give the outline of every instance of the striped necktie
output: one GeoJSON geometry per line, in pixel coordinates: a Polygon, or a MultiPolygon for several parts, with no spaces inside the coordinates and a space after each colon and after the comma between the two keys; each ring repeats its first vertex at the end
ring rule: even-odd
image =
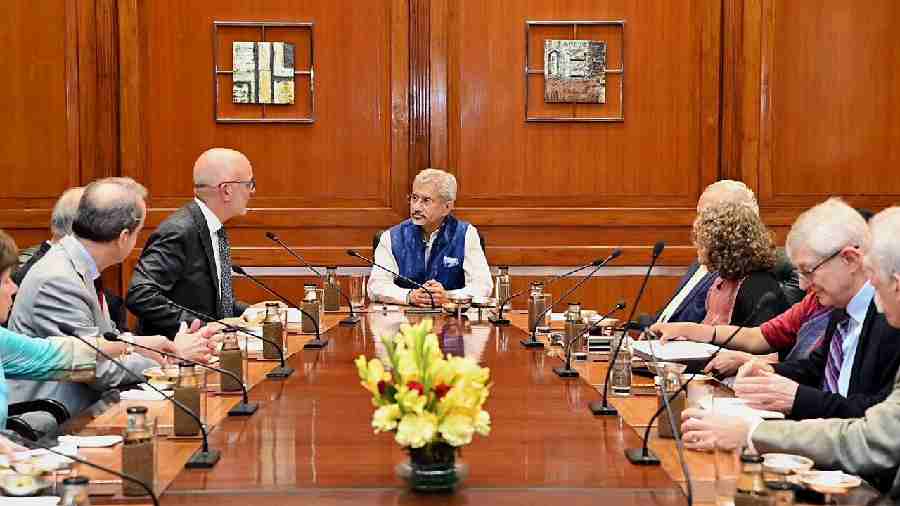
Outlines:
{"type": "Polygon", "coordinates": [[[831,337],[825,371],[825,389],[831,393],[839,393],[839,378],[844,358],[843,342],[849,329],[850,319],[846,311],[842,309],[834,309],[831,316],[835,324],[833,333],[831,337]]]}
{"type": "Polygon", "coordinates": [[[220,297],[220,317],[224,318],[233,317],[234,297],[232,283],[232,264],[230,254],[230,248],[227,234],[223,226],[218,230],[217,235],[219,240],[218,245],[220,265],[220,286],[221,290],[220,297]]]}

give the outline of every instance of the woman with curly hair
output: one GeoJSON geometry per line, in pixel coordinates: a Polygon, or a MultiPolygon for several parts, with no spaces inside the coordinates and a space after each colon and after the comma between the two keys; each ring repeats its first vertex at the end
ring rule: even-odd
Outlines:
{"type": "Polygon", "coordinates": [[[747,326],[755,326],[770,319],[786,310],[788,306],[778,282],[771,270],[777,260],[771,233],[754,210],[745,204],[723,203],[702,210],[694,222],[693,239],[698,252],[698,261],[717,275],[707,295],[707,313],[703,323],[711,325],[732,324],[747,326]],[[759,309],[755,308],[758,302],[769,291],[777,296],[759,309]]]}

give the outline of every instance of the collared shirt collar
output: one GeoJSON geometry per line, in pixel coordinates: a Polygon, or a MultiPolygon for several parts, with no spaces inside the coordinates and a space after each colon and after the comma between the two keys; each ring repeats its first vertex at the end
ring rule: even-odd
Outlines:
{"type": "Polygon", "coordinates": [[[85,247],[77,238],[72,235],[68,235],[59,241],[67,246],[67,250],[73,255],[75,260],[85,276],[91,281],[95,280],[101,275],[95,260],[85,247]]]}
{"type": "Polygon", "coordinates": [[[867,281],[863,286],[851,300],[846,309],[847,313],[854,322],[859,323],[863,322],[865,320],[869,306],[874,297],[875,293],[874,287],[867,281]]]}
{"type": "Polygon", "coordinates": [[[215,235],[223,226],[221,221],[203,201],[195,197],[195,201],[199,207],[207,223],[207,226],[211,234],[215,235]]]}

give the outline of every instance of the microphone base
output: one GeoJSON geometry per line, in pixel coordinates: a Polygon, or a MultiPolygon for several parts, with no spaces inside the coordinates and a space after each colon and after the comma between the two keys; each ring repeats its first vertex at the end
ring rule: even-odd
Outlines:
{"type": "Polygon", "coordinates": [[[553,368],[554,373],[558,375],[559,377],[564,378],[575,378],[579,377],[579,372],[575,369],[564,367],[553,368]]]}
{"type": "Polygon", "coordinates": [[[295,369],[286,366],[284,367],[278,367],[266,374],[266,377],[272,379],[281,379],[286,378],[292,375],[295,369]]]}
{"type": "Polygon", "coordinates": [[[589,408],[593,415],[598,416],[614,416],[618,415],[618,411],[614,407],[607,405],[600,401],[596,401],[589,404],[589,408]]]}
{"type": "Polygon", "coordinates": [[[321,349],[327,346],[329,339],[318,339],[318,338],[304,344],[303,349],[321,349]]]}
{"type": "Polygon", "coordinates": [[[258,407],[258,403],[243,403],[243,402],[236,405],[228,411],[228,416],[232,417],[245,416],[251,416],[257,411],[258,407]]]}
{"type": "Polygon", "coordinates": [[[215,466],[221,457],[220,451],[212,449],[206,452],[199,450],[185,463],[185,468],[190,469],[209,469],[215,466]]]}
{"type": "Polygon", "coordinates": [[[510,320],[503,318],[489,317],[488,319],[490,323],[494,325],[495,326],[510,326],[511,324],[510,320]]]}
{"type": "Polygon", "coordinates": [[[542,348],[545,346],[543,342],[533,339],[524,339],[519,341],[521,345],[526,348],[542,348]]]}
{"type": "Polygon", "coordinates": [[[442,314],[443,312],[442,308],[437,308],[415,307],[411,307],[404,310],[405,314],[442,314]]]}
{"type": "Polygon", "coordinates": [[[361,321],[360,317],[356,315],[353,315],[339,321],[339,325],[344,326],[355,326],[361,321]]]}
{"type": "Polygon", "coordinates": [[[631,448],[624,451],[626,457],[632,464],[639,465],[660,465],[660,459],[648,449],[646,449],[646,454],[644,448],[631,448]]]}

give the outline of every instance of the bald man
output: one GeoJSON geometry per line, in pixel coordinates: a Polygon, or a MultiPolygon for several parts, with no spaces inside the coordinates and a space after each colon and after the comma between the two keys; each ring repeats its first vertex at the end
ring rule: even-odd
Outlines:
{"type": "Polygon", "coordinates": [[[126,300],[127,307],[138,317],[140,333],[175,336],[181,322],[191,322],[193,316],[168,304],[168,300],[220,319],[242,314],[246,305],[235,300],[232,288],[231,260],[228,237],[224,225],[232,218],[246,214],[248,201],[255,191],[256,185],[250,161],[241,153],[232,149],[213,148],[200,155],[193,167],[193,175],[195,198],[164,220],[149,238],[133,273],[126,300]]]}

